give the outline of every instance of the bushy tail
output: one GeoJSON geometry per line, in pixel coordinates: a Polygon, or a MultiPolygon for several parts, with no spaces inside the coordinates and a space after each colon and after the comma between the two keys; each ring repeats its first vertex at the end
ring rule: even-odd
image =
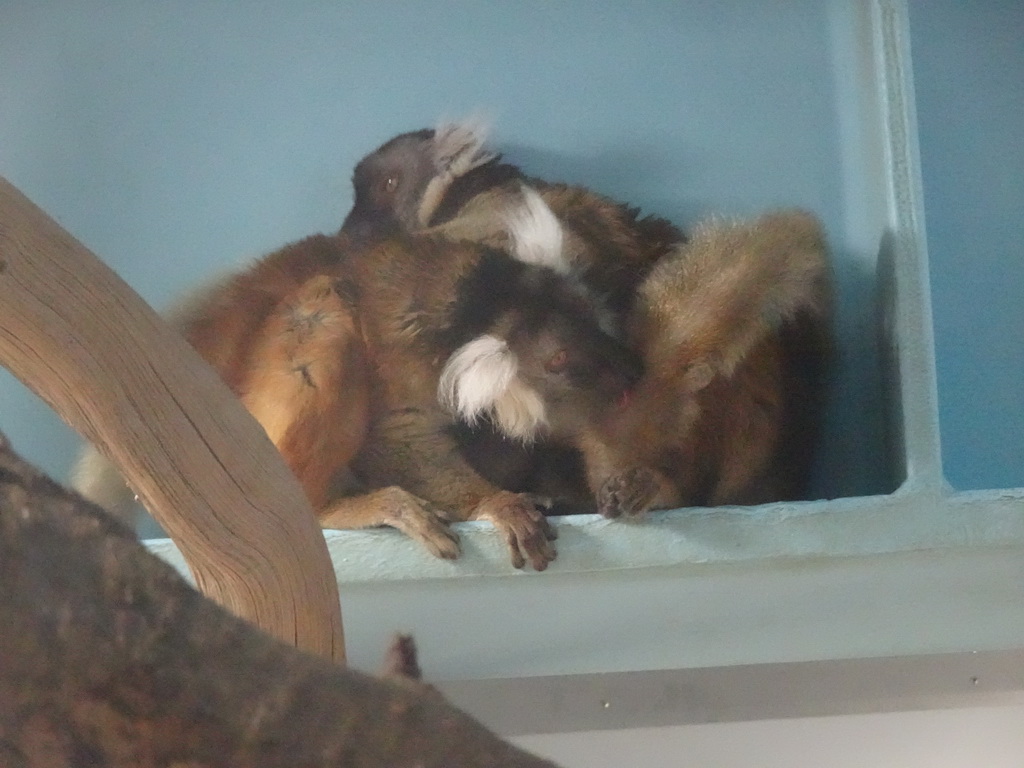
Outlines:
{"type": "Polygon", "coordinates": [[[651,370],[678,371],[680,364],[702,370],[699,387],[713,374],[729,375],[759,341],[797,315],[808,314],[826,320],[831,308],[826,238],[817,217],[800,210],[772,212],[749,222],[710,220],[697,226],[689,242],[662,258],[642,284],[634,336],[651,370]]]}

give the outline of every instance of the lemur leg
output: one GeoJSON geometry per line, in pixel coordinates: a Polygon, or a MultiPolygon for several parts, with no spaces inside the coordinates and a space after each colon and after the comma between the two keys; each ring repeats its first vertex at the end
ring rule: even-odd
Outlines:
{"type": "Polygon", "coordinates": [[[359,529],[386,525],[396,528],[423,545],[435,556],[446,559],[456,559],[460,553],[459,538],[449,527],[442,510],[396,486],[390,486],[359,495],[334,499],[320,513],[319,519],[322,527],[328,529],[359,529]]]}

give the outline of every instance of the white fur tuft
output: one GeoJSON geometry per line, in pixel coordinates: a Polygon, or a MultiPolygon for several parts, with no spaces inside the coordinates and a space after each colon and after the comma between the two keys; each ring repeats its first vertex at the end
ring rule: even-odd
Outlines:
{"type": "Polygon", "coordinates": [[[482,335],[463,345],[451,355],[445,365],[440,378],[438,396],[442,404],[468,423],[475,423],[482,414],[492,409],[496,401],[506,392],[518,369],[517,360],[505,341],[490,335],[482,335]]]}
{"type": "Polygon", "coordinates": [[[522,204],[512,209],[506,216],[506,223],[513,246],[513,256],[520,261],[549,268],[561,274],[569,274],[571,266],[563,254],[563,229],[558,219],[537,191],[523,184],[522,189],[522,204]]]}
{"type": "Polygon", "coordinates": [[[456,178],[496,157],[496,153],[484,146],[490,134],[490,121],[481,115],[472,115],[458,122],[443,121],[435,130],[433,148],[435,168],[440,172],[446,172],[456,178]]]}
{"type": "Polygon", "coordinates": [[[436,127],[432,143],[432,160],[434,167],[434,175],[425,188],[417,213],[420,226],[427,226],[454,180],[496,157],[496,153],[484,147],[489,131],[489,122],[477,115],[458,122],[443,122],[436,127]]]}
{"type": "Polygon", "coordinates": [[[518,361],[504,340],[486,333],[466,343],[451,355],[445,365],[439,381],[438,396],[442,405],[469,424],[475,424],[483,414],[490,414],[501,431],[509,437],[525,440],[531,440],[547,423],[544,403],[536,392],[517,378],[518,361]]]}
{"type": "Polygon", "coordinates": [[[496,424],[501,432],[511,438],[528,442],[534,439],[540,431],[544,430],[548,425],[545,405],[539,394],[535,390],[516,378],[511,381],[507,391],[495,402],[492,414],[496,424]]]}

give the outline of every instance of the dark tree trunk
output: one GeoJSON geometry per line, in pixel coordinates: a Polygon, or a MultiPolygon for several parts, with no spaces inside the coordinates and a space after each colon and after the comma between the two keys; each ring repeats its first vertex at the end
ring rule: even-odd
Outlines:
{"type": "Polygon", "coordinates": [[[45,478],[12,453],[0,434],[0,763],[4,768],[100,766],[198,768],[209,766],[344,766],[348,768],[498,766],[540,768],[551,765],[506,744],[450,705],[432,688],[406,679],[383,680],[351,671],[278,642],[195,592],[172,568],[148,553],[121,523],[45,478]]]}

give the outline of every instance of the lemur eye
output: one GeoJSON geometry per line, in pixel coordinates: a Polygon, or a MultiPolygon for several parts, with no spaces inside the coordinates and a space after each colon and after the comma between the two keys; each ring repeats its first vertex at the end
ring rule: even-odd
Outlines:
{"type": "Polygon", "coordinates": [[[560,349],[551,356],[547,361],[545,365],[546,370],[551,373],[558,373],[565,369],[568,362],[568,354],[565,349],[560,349]]]}
{"type": "Polygon", "coordinates": [[[399,180],[397,175],[393,175],[386,178],[383,184],[383,191],[389,194],[393,193],[397,188],[399,180]]]}

